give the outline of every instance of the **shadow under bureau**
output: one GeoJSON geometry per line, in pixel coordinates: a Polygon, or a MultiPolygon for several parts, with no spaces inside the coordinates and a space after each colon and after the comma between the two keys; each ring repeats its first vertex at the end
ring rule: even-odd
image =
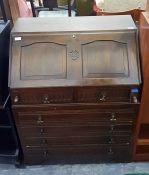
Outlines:
{"type": "Polygon", "coordinates": [[[130,16],[110,16],[107,17],[48,18],[18,19],[11,33],[11,46],[9,74],[9,82],[14,118],[23,150],[24,160],[25,164],[68,163],[84,163],[107,162],[113,161],[118,162],[131,161],[134,130],[139,105],[140,91],[140,72],[137,49],[137,34],[135,25],[130,16]]]}

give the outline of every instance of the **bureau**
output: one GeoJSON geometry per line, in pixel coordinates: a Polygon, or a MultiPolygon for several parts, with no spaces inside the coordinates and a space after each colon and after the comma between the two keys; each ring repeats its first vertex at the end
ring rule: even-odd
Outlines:
{"type": "Polygon", "coordinates": [[[9,84],[14,118],[22,147],[25,164],[87,163],[106,162],[118,162],[131,161],[134,130],[136,122],[140,96],[140,86],[141,82],[140,75],[140,69],[137,48],[137,33],[135,25],[130,16],[105,16],[103,17],[88,17],[56,18],[50,18],[18,19],[11,33],[11,45],[9,73],[9,84]]]}

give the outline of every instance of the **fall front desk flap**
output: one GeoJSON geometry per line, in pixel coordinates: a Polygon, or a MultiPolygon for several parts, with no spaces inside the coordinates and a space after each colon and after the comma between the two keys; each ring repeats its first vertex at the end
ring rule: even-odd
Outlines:
{"type": "Polygon", "coordinates": [[[137,29],[131,17],[126,15],[127,16],[105,16],[75,17],[67,18],[69,17],[53,18],[26,18],[18,19],[11,33],[10,65],[9,70],[9,86],[12,88],[35,87],[73,86],[112,85],[140,85],[140,74],[138,57],[137,38],[137,29]]]}

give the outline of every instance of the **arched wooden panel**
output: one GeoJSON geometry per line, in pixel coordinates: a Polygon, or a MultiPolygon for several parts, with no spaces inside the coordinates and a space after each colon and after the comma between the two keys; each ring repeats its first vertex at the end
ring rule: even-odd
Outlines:
{"type": "Polygon", "coordinates": [[[82,49],[83,69],[83,77],[90,78],[105,78],[124,77],[128,77],[129,75],[129,66],[127,48],[127,43],[123,43],[115,41],[96,41],[82,45],[82,49]]]}
{"type": "Polygon", "coordinates": [[[66,78],[66,57],[67,59],[66,52],[66,46],[55,43],[35,43],[21,47],[21,79],[24,80],[33,79],[31,80],[38,79],[50,79],[54,78],[55,79],[66,78]]]}

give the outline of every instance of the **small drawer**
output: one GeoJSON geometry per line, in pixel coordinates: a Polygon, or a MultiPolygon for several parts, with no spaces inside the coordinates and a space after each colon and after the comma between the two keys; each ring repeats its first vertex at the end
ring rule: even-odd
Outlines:
{"type": "Polygon", "coordinates": [[[24,90],[26,89],[12,90],[11,93],[11,100],[14,105],[25,104],[50,104],[67,103],[72,103],[73,101],[73,89],[71,88],[49,88],[39,89],[35,88],[37,89],[30,89],[24,90]]]}
{"type": "Polygon", "coordinates": [[[82,88],[78,88],[77,91],[77,96],[78,102],[83,103],[98,103],[115,102],[130,102],[130,94],[131,88],[129,87],[86,87],[82,88]]]}

